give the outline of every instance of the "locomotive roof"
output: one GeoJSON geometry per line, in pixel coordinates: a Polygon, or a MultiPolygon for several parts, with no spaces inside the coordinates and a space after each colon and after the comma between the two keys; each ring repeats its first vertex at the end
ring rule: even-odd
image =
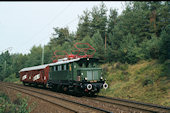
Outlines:
{"type": "Polygon", "coordinates": [[[49,66],[60,65],[60,64],[64,64],[77,61],[81,59],[80,58],[76,58],[76,59],[69,60],[57,62],[55,63],[50,63],[49,66]]]}
{"type": "Polygon", "coordinates": [[[19,71],[20,72],[29,71],[34,70],[38,70],[46,68],[48,66],[52,66],[56,65],[65,64],[70,62],[74,62],[80,60],[80,58],[76,58],[78,59],[74,59],[65,61],[61,61],[54,63],[47,64],[43,65],[36,66],[24,68],[19,71]]]}

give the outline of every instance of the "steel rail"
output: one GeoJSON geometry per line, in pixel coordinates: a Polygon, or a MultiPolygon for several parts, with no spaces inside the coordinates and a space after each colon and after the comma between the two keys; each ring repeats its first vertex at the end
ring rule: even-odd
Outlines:
{"type": "Polygon", "coordinates": [[[14,90],[17,90],[18,91],[26,94],[40,99],[42,100],[50,103],[56,105],[69,111],[69,112],[78,113],[77,111],[71,109],[56,103],[48,100],[35,95],[33,95],[29,93],[27,93],[18,89],[14,87],[9,86],[5,86],[14,90]]]}
{"type": "MultiPolygon", "coordinates": [[[[91,106],[84,104],[79,103],[74,101],[69,100],[52,95],[48,94],[47,94],[40,92],[28,89],[22,88],[24,87],[18,86],[16,83],[15,85],[16,87],[21,88],[21,89],[33,92],[38,93],[43,95],[48,96],[59,99],[60,100],[66,101],[72,103],[83,106],[89,108],[93,109],[107,113],[112,113],[112,112],[99,108],[91,106]]],[[[11,84],[10,82],[11,85],[10,86],[15,84],[11,84]]],[[[13,87],[14,87],[13,85],[12,88],[13,87]]]]}
{"type": "MultiPolygon", "coordinates": [[[[137,105],[141,105],[147,107],[161,109],[166,110],[170,110],[170,107],[162,106],[151,104],[145,103],[134,101],[123,99],[116,98],[103,96],[97,96],[97,97],[105,99],[114,100],[122,102],[136,104],[137,105]]],[[[147,111],[154,112],[152,111],[156,112],[158,111],[151,110],[147,110],[143,108],[135,107],[133,107],[139,109],[143,110],[142,109],[147,111]]],[[[127,106],[131,107],[133,106],[127,105],[122,104],[120,105],[127,106]]],[[[105,101],[101,100],[96,99],[94,100],[103,101],[103,103],[105,101]]],[[[105,102],[109,103],[113,103],[114,104],[113,102],[110,102],[106,101],[105,102]]],[[[115,104],[119,104],[117,103],[115,103],[115,104]]]]}

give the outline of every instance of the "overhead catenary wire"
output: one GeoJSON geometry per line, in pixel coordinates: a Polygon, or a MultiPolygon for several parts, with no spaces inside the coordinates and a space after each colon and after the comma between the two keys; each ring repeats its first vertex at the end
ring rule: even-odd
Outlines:
{"type": "MultiPolygon", "coordinates": [[[[65,23],[64,27],[71,24],[72,23],[79,18],[77,18],[77,17],[73,19],[66,24],[65,23]]],[[[47,34],[45,37],[37,41],[41,42],[40,41],[42,42],[45,38],[50,38],[48,36],[51,34],[47,34]]]]}
{"type": "MultiPolygon", "coordinates": [[[[43,37],[45,38],[41,38],[40,40],[37,41],[41,42],[45,39],[50,37],[51,34],[47,34],[47,35],[43,37]]],[[[63,26],[66,26],[72,23],[76,20],[78,19],[76,18],[75,18],[63,26]]],[[[45,45],[45,44],[44,43],[44,45],[45,45]]],[[[28,50],[28,49],[27,48],[27,50],[28,50]]]]}
{"type": "Polygon", "coordinates": [[[29,41],[24,42],[26,43],[23,43],[25,46],[29,44],[33,39],[35,40],[41,32],[45,30],[48,26],[52,24],[52,22],[56,20],[56,18],[57,18],[63,14],[63,12],[73,3],[70,2],[67,6],[60,11],[56,16],[43,27],[41,28],[43,29],[38,30],[40,31],[36,33],[32,36],[31,40],[30,38],[29,41]]]}

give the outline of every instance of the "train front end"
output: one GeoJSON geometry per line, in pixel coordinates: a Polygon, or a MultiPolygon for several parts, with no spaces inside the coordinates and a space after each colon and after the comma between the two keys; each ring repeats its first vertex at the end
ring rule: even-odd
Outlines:
{"type": "Polygon", "coordinates": [[[77,71],[77,81],[79,81],[79,91],[83,92],[86,95],[95,95],[95,94],[100,92],[101,89],[107,89],[108,87],[108,85],[102,75],[102,69],[98,67],[97,62],[99,60],[92,58],[84,58],[82,59],[77,62],[78,66],[77,71]]]}
{"type": "Polygon", "coordinates": [[[82,88],[85,94],[90,95],[94,95],[95,93],[99,93],[100,89],[105,88],[103,89],[107,89],[108,87],[108,85],[101,75],[102,73],[102,69],[100,68],[80,68],[78,69],[78,73],[81,77],[82,81],[81,89],[82,88]]]}

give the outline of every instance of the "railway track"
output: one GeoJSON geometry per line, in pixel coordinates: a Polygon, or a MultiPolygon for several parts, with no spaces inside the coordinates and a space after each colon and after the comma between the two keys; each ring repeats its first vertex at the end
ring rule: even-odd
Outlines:
{"type": "Polygon", "coordinates": [[[160,113],[170,113],[170,107],[161,106],[157,105],[150,104],[139,102],[128,100],[115,98],[102,96],[98,96],[95,98],[93,98],[93,100],[106,103],[113,104],[117,105],[131,108],[135,110],[139,110],[145,112],[160,113]]]}
{"type": "MultiPolygon", "coordinates": [[[[36,92],[45,92],[42,94],[55,98],[65,98],[65,99],[61,101],[73,101],[74,104],[75,102],[77,106],[83,104],[88,108],[88,106],[93,107],[94,107],[100,111],[95,111],[98,112],[111,112],[109,111],[116,113],[121,113],[119,112],[127,113],[131,112],[140,113],[170,113],[170,108],[168,107],[160,106],[156,105],[148,104],[132,101],[121,99],[114,98],[101,96],[93,97],[75,97],[70,95],[59,93],[58,93],[51,91],[42,89],[38,89],[33,87],[26,87],[27,89],[32,90],[36,92]]],[[[16,87],[15,88],[17,87],[22,89],[25,86],[16,84],[10,84],[16,87]]],[[[76,111],[74,112],[78,112],[80,111],[76,111]]]]}
{"type": "Polygon", "coordinates": [[[95,107],[80,103],[70,100],[59,97],[52,95],[40,92],[41,91],[37,91],[27,88],[29,87],[22,87],[15,84],[2,84],[4,85],[8,88],[19,91],[20,92],[24,93],[29,95],[40,99],[55,105],[61,108],[67,112],[79,113],[84,112],[102,113],[111,113],[110,111],[104,110],[100,108],[95,107]]]}

